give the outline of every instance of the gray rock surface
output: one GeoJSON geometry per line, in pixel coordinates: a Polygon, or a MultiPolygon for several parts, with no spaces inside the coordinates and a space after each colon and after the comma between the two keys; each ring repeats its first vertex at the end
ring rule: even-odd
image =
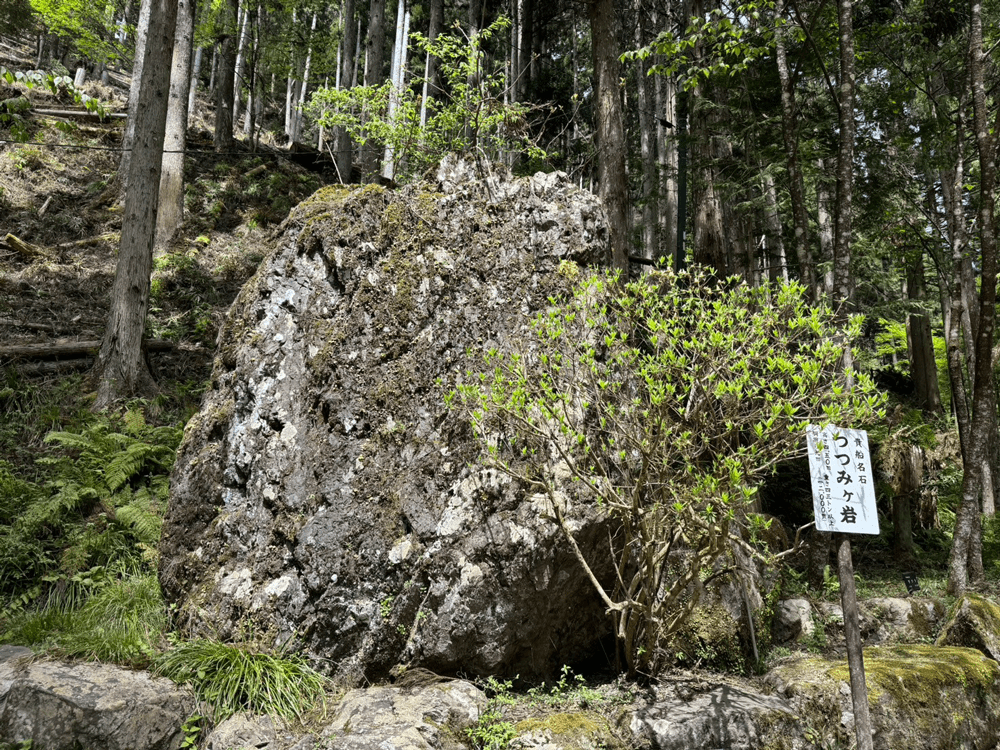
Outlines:
{"type": "Polygon", "coordinates": [[[349,691],[338,704],[334,720],[319,736],[319,746],[339,750],[452,750],[463,750],[468,747],[465,730],[475,724],[488,701],[484,693],[470,683],[463,681],[449,681],[409,688],[379,687],[349,691]]]}
{"type": "MultiPolygon", "coordinates": [[[[1000,731],[1000,666],[974,649],[911,644],[865,648],[865,669],[875,750],[945,750],[978,750],[995,747],[1000,731]]],[[[848,668],[845,660],[810,656],[800,656],[786,660],[769,672],[765,679],[777,697],[786,701],[798,718],[798,730],[789,734],[789,748],[815,747],[807,740],[820,737],[834,747],[854,746],[854,725],[848,668]]]]}
{"type": "Polygon", "coordinates": [[[7,659],[0,661],[0,744],[32,741],[32,746],[46,750],[175,750],[183,738],[182,724],[195,710],[196,702],[192,694],[164,678],[155,678],[144,672],[135,672],[108,665],[31,662],[7,651],[7,659]]]}
{"type": "Polygon", "coordinates": [[[249,748],[268,748],[277,745],[278,735],[272,718],[267,716],[254,716],[242,713],[238,713],[224,720],[209,733],[205,743],[205,750],[235,750],[249,748]]]}
{"type": "Polygon", "coordinates": [[[725,684],[691,686],[681,686],[679,690],[660,696],[656,702],[639,709],[630,716],[629,727],[636,740],[656,750],[713,750],[718,747],[733,750],[757,750],[785,733],[797,723],[788,700],[725,684]]]}
{"type": "Polygon", "coordinates": [[[937,641],[938,645],[966,646],[977,649],[990,659],[1000,662],[1000,606],[986,598],[975,594],[964,594],[952,608],[937,641]]]}
{"type": "Polygon", "coordinates": [[[809,601],[805,599],[792,599],[779,601],[775,608],[772,630],[776,643],[782,644],[796,641],[802,638],[807,638],[815,632],[812,607],[809,601]]]}
{"type": "MultiPolygon", "coordinates": [[[[548,502],[483,466],[466,422],[445,404],[446,394],[471,369],[483,369],[483,353],[529,332],[531,317],[569,287],[560,262],[595,263],[606,255],[607,231],[603,210],[595,196],[577,189],[561,174],[470,182],[461,165],[441,171],[438,184],[416,184],[398,190],[325,188],[294,210],[275,249],[237,298],[222,329],[211,384],[199,414],[189,422],[172,479],[172,492],[161,544],[161,581],[168,600],[178,605],[177,620],[186,632],[228,638],[241,623],[326,659],[338,676],[356,684],[382,679],[397,662],[453,674],[546,674],[581,657],[609,627],[607,616],[548,514],[548,502]]],[[[568,518],[585,550],[607,543],[597,512],[569,498],[568,518]]]]}

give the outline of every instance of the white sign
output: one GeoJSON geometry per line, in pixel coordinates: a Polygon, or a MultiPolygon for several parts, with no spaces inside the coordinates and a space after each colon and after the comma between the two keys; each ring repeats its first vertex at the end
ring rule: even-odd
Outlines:
{"type": "Polygon", "coordinates": [[[829,426],[821,430],[818,426],[810,425],[807,429],[808,452],[817,530],[861,534],[879,534],[879,529],[875,493],[875,487],[866,431],[829,426]]]}

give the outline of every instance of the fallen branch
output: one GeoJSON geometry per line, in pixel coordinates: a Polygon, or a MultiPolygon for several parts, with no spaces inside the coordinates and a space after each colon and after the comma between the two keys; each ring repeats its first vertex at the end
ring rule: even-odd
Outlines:
{"type": "Polygon", "coordinates": [[[21,321],[7,318],[0,318],[0,326],[23,328],[32,330],[55,331],[55,328],[53,324],[40,323],[21,321]]]}
{"type": "Polygon", "coordinates": [[[118,243],[120,239],[120,233],[112,232],[79,240],[60,243],[53,247],[58,250],[63,250],[86,246],[103,242],[118,243]]]}
{"type": "MultiPolygon", "coordinates": [[[[0,347],[0,359],[18,359],[41,360],[67,358],[90,357],[97,356],[101,343],[99,339],[92,341],[81,341],[58,343],[50,343],[0,347]]],[[[169,351],[175,349],[175,342],[157,339],[149,339],[144,342],[146,352],[156,352],[169,351]]]]}
{"type": "Polygon", "coordinates": [[[3,240],[4,244],[26,259],[32,259],[38,257],[51,258],[50,252],[44,248],[22,240],[12,234],[8,233],[3,240]]]}

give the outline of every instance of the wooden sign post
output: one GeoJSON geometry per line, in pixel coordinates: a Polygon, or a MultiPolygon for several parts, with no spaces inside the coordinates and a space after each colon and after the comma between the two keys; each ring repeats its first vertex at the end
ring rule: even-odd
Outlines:
{"type": "Polygon", "coordinates": [[[811,425],[807,430],[810,471],[812,482],[816,527],[820,531],[840,532],[844,535],[838,547],[838,569],[857,743],[858,750],[872,750],[873,744],[860,631],[860,627],[849,533],[879,534],[874,482],[866,432],[830,426],[823,429],[811,425]]]}

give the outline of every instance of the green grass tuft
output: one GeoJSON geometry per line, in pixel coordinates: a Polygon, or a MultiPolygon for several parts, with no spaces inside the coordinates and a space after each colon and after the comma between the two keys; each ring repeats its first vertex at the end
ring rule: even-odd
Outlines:
{"type": "Polygon", "coordinates": [[[300,717],[316,705],[324,702],[327,679],[307,665],[303,658],[292,655],[276,655],[257,651],[247,644],[224,644],[214,640],[198,639],[181,643],[156,660],[155,670],[179,683],[190,683],[199,698],[214,706],[216,721],[221,721],[239,711],[275,715],[285,718],[300,717]]]}

